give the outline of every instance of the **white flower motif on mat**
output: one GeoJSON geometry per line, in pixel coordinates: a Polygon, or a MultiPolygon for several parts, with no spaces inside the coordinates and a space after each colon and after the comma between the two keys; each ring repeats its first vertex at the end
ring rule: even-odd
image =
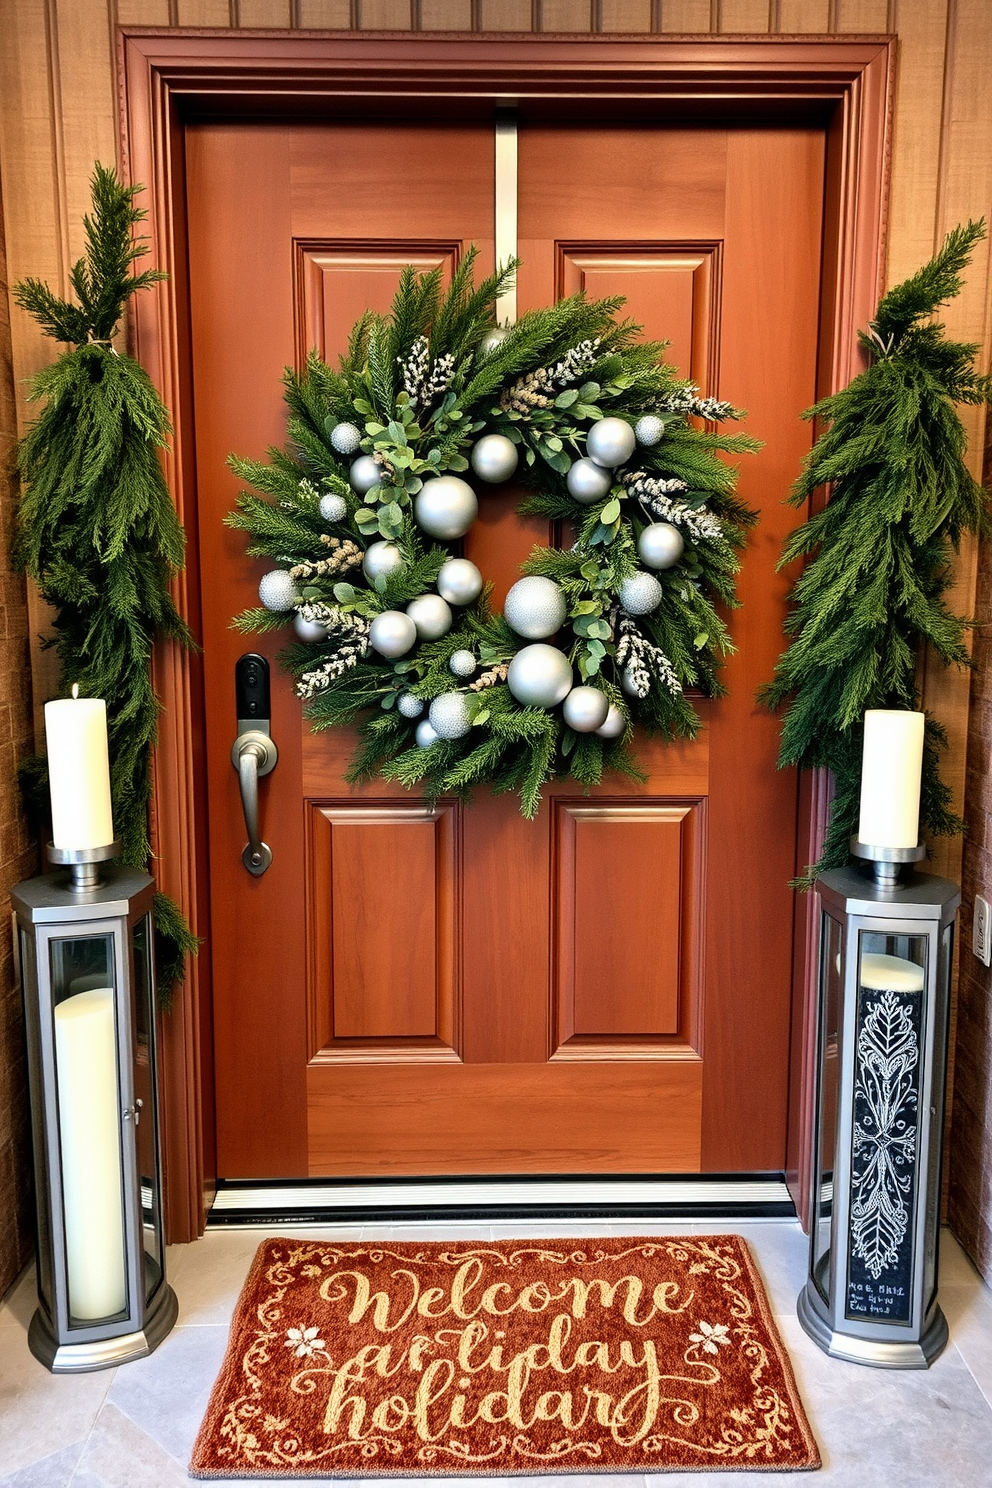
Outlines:
{"type": "Polygon", "coordinates": [[[689,1334],[690,1342],[700,1347],[703,1352],[718,1354],[721,1346],[729,1346],[731,1341],[728,1335],[728,1325],[720,1324],[712,1325],[702,1320],[698,1326],[700,1331],[689,1334]]]}
{"type": "Polygon", "coordinates": [[[309,1327],[304,1329],[294,1328],[288,1328],[285,1347],[292,1349],[296,1357],[302,1358],[311,1356],[326,1349],[325,1341],[318,1337],[319,1327],[309,1327]]]}

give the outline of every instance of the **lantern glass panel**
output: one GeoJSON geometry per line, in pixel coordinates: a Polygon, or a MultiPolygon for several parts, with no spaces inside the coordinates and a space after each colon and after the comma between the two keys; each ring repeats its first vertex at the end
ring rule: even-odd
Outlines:
{"type": "Polygon", "coordinates": [[[127,1313],[127,1288],[122,1149],[114,940],[112,933],[53,938],[49,944],[62,1190],[70,1326],[83,1327],[127,1313]]]}
{"type": "MultiPolygon", "coordinates": [[[[36,1195],[37,1250],[37,1279],[39,1299],[51,1319],[53,1313],[53,1289],[51,1215],[48,1199],[47,1170],[48,1160],[44,1142],[36,1135],[34,1142],[34,1171],[36,1195]]],[[[36,989],[38,980],[34,937],[19,927],[18,937],[19,963],[26,1024],[29,1028],[37,1007],[36,989]]],[[[29,1037],[27,1043],[30,1078],[29,1086],[32,1111],[32,1127],[35,1134],[44,1132],[44,1104],[42,1096],[43,1081],[40,1044],[37,1037],[29,1037]]]]}
{"type": "Polygon", "coordinates": [[[156,1102],[154,1025],[155,1015],[151,917],[147,915],[135,924],[132,933],[132,953],[134,988],[134,1082],[136,1126],[135,1130],[145,1263],[144,1274],[146,1301],[150,1300],[163,1278],[162,1251],[161,1199],[157,1181],[156,1142],[157,1119],[156,1102]]]}
{"type": "Polygon", "coordinates": [[[818,1057],[819,1109],[816,1182],[812,1234],[812,1276],[825,1301],[830,1292],[831,1239],[835,1150],[837,1134],[839,1083],[838,1034],[842,1003],[844,955],[844,925],[824,914],[821,938],[821,968],[823,1011],[820,1027],[820,1045],[818,1057]]]}

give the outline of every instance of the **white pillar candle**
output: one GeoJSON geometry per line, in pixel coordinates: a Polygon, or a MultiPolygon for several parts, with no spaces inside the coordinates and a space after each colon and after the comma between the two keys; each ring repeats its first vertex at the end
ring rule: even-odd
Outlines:
{"type": "Polygon", "coordinates": [[[53,701],[44,705],[52,813],[54,846],[65,851],[107,846],[114,841],[110,788],[106,706],[102,699],[79,699],[74,688],[72,698],[53,701]]]}
{"type": "Polygon", "coordinates": [[[101,1319],[123,1311],[126,1303],[121,1147],[121,1117],[118,1085],[113,990],[99,987],[72,995],[57,1005],[54,1012],[60,1137],[70,1316],[83,1320],[101,1319]]]}
{"type": "Polygon", "coordinates": [[[919,819],[924,723],[923,712],[879,710],[867,710],[864,719],[864,743],[858,840],[862,843],[885,848],[916,847],[919,837],[919,819]]]}

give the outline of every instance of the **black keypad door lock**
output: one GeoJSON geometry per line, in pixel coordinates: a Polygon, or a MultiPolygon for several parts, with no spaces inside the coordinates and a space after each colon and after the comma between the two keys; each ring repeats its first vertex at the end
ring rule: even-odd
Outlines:
{"type": "Polygon", "coordinates": [[[242,862],[248,872],[257,877],[265,873],[272,861],[272,850],[260,839],[258,804],[258,779],[272,772],[278,760],[278,752],[270,734],[270,673],[268,660],[256,652],[239,657],[235,667],[235,700],[238,733],[231,752],[232,765],[238,773],[241,799],[248,840],[242,854],[242,862]]]}

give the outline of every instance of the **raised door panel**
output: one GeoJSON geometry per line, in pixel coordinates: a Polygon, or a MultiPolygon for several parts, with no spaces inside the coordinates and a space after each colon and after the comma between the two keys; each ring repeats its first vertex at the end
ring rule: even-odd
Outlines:
{"type": "Polygon", "coordinates": [[[356,243],[355,242],[297,241],[295,263],[297,315],[297,363],[302,366],[311,348],[333,365],[346,346],[353,326],[367,310],[382,314],[388,311],[404,266],[411,265],[421,273],[441,268],[443,284],[448,285],[460,255],[461,243],[429,243],[406,241],[356,243]]]}

